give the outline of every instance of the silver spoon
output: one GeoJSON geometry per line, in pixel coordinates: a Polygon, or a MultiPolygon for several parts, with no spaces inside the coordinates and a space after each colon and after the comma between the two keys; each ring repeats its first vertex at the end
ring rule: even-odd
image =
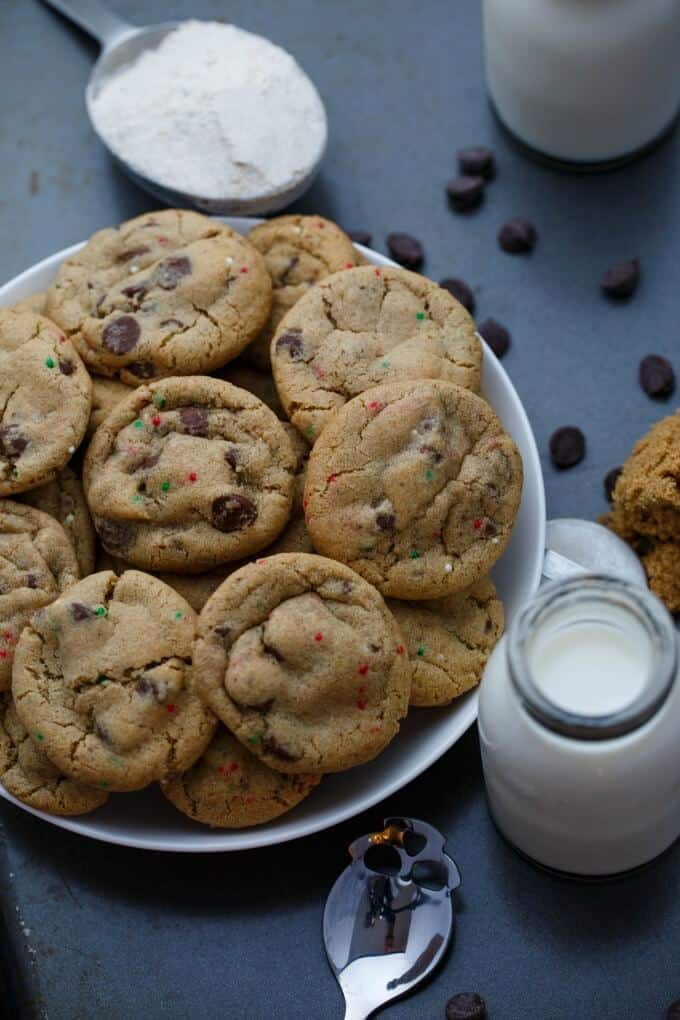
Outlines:
{"type": "Polygon", "coordinates": [[[346,1007],[345,1020],[364,1020],[379,1007],[409,991],[423,980],[440,962],[449,943],[454,925],[453,891],[460,885],[460,876],[454,861],[444,852],[445,838],[432,826],[416,819],[392,818],[385,820],[383,831],[366,835],[353,842],[349,849],[352,861],[335,883],[327,899],[323,919],[323,935],[329,963],[344,994],[346,1007]]]}
{"type": "Polygon", "coordinates": [[[137,185],[168,205],[181,208],[194,207],[213,214],[234,215],[256,215],[274,211],[290,204],[309,187],[319,168],[325,149],[325,143],[316,161],[304,176],[291,186],[247,199],[238,199],[226,196],[217,199],[205,197],[170,188],[137,172],[110,148],[97,130],[92,113],[92,103],[106,80],[124,66],[132,63],[146,50],[155,49],[167,35],[183,22],[167,22],[152,26],[138,27],[122,19],[97,0],[42,0],[49,6],[55,9],[96,39],[102,45],[102,51],[93,69],[85,91],[86,107],[93,129],[118,165],[137,185]]]}

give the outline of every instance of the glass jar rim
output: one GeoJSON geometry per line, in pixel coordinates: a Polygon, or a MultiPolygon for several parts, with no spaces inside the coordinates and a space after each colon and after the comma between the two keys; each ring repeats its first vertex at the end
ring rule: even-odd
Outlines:
{"type": "Polygon", "coordinates": [[[675,626],[668,610],[649,590],[624,580],[600,574],[590,574],[576,577],[546,585],[540,589],[536,596],[517,616],[509,629],[506,652],[511,681],[525,708],[534,719],[547,728],[564,736],[584,740],[605,740],[622,736],[638,728],[655,715],[667,698],[675,679],[678,657],[675,626]],[[638,696],[620,709],[606,714],[590,715],[568,710],[557,704],[540,689],[532,674],[527,655],[527,644],[536,626],[557,610],[577,606],[580,601],[614,604],[631,614],[644,628],[649,638],[653,657],[647,683],[638,696]]]}

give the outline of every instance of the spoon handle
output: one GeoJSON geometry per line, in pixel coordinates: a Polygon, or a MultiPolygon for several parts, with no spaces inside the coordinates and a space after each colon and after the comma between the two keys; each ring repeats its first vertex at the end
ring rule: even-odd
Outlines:
{"type": "Polygon", "coordinates": [[[99,0],[42,0],[49,6],[53,8],[98,40],[105,49],[124,36],[136,30],[135,26],[121,18],[111,11],[99,0]]]}

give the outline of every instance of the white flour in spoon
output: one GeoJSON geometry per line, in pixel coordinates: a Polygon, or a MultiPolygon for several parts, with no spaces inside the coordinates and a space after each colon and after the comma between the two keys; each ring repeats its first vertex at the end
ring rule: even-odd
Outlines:
{"type": "Polygon", "coordinates": [[[209,199],[226,198],[246,199],[285,190],[305,176],[321,156],[326,140],[326,121],[323,106],[313,84],[289,53],[262,37],[232,26],[215,22],[187,21],[167,36],[155,50],[148,51],[106,81],[90,106],[96,129],[116,155],[141,174],[165,186],[209,199]]]}

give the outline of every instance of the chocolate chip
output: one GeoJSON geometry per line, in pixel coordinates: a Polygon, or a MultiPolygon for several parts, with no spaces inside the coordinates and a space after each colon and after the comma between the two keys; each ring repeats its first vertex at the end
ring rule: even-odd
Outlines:
{"type": "Polygon", "coordinates": [[[152,378],[155,374],[155,367],[153,362],[147,361],[136,361],[126,365],[126,370],[137,377],[143,379],[152,378]]]}
{"type": "Polygon", "coordinates": [[[292,272],[299,262],[299,256],[293,256],[289,259],[288,263],[284,269],[279,275],[276,281],[277,285],[281,286],[285,285],[288,281],[290,273],[292,272]]]}
{"type": "Polygon", "coordinates": [[[605,476],[603,482],[606,497],[610,502],[613,501],[613,496],[617,481],[621,474],[623,469],[620,465],[610,470],[605,476]]]}
{"type": "Polygon", "coordinates": [[[195,406],[188,406],[181,409],[179,415],[181,423],[188,434],[195,436],[206,436],[208,428],[208,412],[203,408],[195,406]]]}
{"type": "Polygon", "coordinates": [[[135,691],[142,696],[150,695],[158,702],[163,702],[167,696],[167,685],[163,680],[159,683],[154,680],[150,680],[143,676],[137,680],[135,687],[135,691]]]}
{"type": "Polygon", "coordinates": [[[502,250],[510,254],[526,253],[532,251],[537,239],[537,233],[533,224],[524,218],[516,217],[507,221],[501,228],[498,235],[498,242],[502,250]]]}
{"type": "Polygon", "coordinates": [[[70,603],[70,610],[72,617],[75,622],[80,622],[89,619],[94,618],[95,614],[93,610],[85,604],[77,602],[70,603]]]}
{"type": "Polygon", "coordinates": [[[258,515],[257,507],[249,498],[236,493],[214,498],[212,505],[212,526],[223,533],[228,533],[246,528],[254,522],[258,515]]]}
{"type": "Polygon", "coordinates": [[[122,294],[138,305],[142,302],[148,291],[147,285],[143,283],[136,283],[122,289],[122,294]]]}
{"type": "Polygon", "coordinates": [[[272,735],[263,740],[262,745],[265,751],[284,761],[296,761],[300,757],[294,754],[278,742],[272,735]]]}
{"type": "Polygon", "coordinates": [[[424,260],[424,251],[420,242],[415,238],[405,233],[396,232],[388,235],[386,240],[389,251],[393,258],[401,265],[409,269],[416,270],[421,266],[424,260]]]}
{"type": "Polygon", "coordinates": [[[446,1020],[485,1020],[486,1016],[486,1008],[485,1001],[482,996],[476,993],[459,993],[447,1001],[445,1011],[446,1020]]]}
{"type": "Polygon", "coordinates": [[[472,314],[475,309],[475,298],[471,289],[466,282],[459,278],[445,278],[440,281],[439,286],[448,291],[454,297],[472,314]]]}
{"type": "Polygon", "coordinates": [[[356,230],[351,230],[346,232],[353,242],[369,247],[372,241],[372,234],[365,230],[360,229],[356,230]]]}
{"type": "Polygon", "coordinates": [[[601,282],[601,289],[609,297],[620,299],[629,298],[636,290],[639,280],[639,262],[636,257],[609,268],[604,275],[601,282]]]}
{"type": "Polygon", "coordinates": [[[175,256],[163,260],[156,268],[154,272],[154,280],[159,287],[166,290],[171,290],[177,287],[182,278],[191,274],[192,269],[190,259],[185,256],[175,256]]]}
{"type": "Polygon", "coordinates": [[[345,580],[342,583],[342,594],[349,594],[353,591],[353,586],[351,582],[345,580]]]}
{"type": "Polygon", "coordinates": [[[287,349],[290,359],[294,361],[298,361],[302,359],[304,354],[304,342],[302,334],[300,330],[289,330],[281,335],[276,342],[276,349],[287,349]]]}
{"type": "Polygon", "coordinates": [[[458,151],[458,162],[461,173],[466,175],[481,176],[489,180],[495,176],[495,160],[492,150],[483,146],[469,146],[458,151]]]}
{"type": "MultiPolygon", "coordinates": [[[[161,454],[159,453],[152,453],[148,455],[142,460],[138,466],[138,469],[147,470],[157,465],[160,459],[161,454]]],[[[140,483],[139,490],[143,492],[142,488],[143,484],[145,489],[144,483],[140,483]]]]}
{"type": "Polygon", "coordinates": [[[649,397],[656,398],[663,398],[672,394],[675,389],[675,374],[672,366],[668,360],[662,356],[651,354],[641,360],[639,367],[639,381],[642,388],[649,397]]]}
{"type": "Polygon", "coordinates": [[[668,1006],[666,1014],[666,1020],[680,1020],[680,999],[673,1002],[668,1006]]]}
{"type": "Polygon", "coordinates": [[[234,471],[237,467],[241,462],[240,454],[238,448],[234,446],[230,446],[226,451],[224,455],[225,460],[234,471]]]}
{"type": "Polygon", "coordinates": [[[457,211],[461,212],[476,208],[481,202],[484,196],[485,182],[484,178],[480,176],[461,175],[447,182],[446,190],[451,206],[457,211]]]}
{"type": "Polygon", "coordinates": [[[117,261],[124,263],[144,254],[148,253],[150,249],[146,246],[140,246],[140,247],[126,251],[117,256],[117,261]]]}
{"type": "Polygon", "coordinates": [[[139,340],[141,330],[136,320],[131,315],[123,315],[112,321],[105,326],[102,333],[102,342],[104,347],[115,355],[125,354],[135,347],[139,340]]]}
{"type": "Polygon", "coordinates": [[[107,551],[111,553],[121,552],[128,548],[134,543],[135,535],[134,525],[125,522],[104,518],[95,518],[95,527],[107,551]]]}
{"type": "Polygon", "coordinates": [[[509,332],[503,325],[493,318],[488,318],[483,323],[478,326],[478,331],[496,356],[500,359],[506,354],[511,342],[511,336],[509,332]]]}
{"type": "Polygon", "coordinates": [[[152,686],[150,682],[146,679],[144,677],[140,677],[137,681],[135,687],[135,692],[143,696],[147,695],[152,693],[152,686]]]}
{"type": "Polygon", "coordinates": [[[32,573],[28,573],[26,579],[26,583],[29,589],[37,589],[37,581],[36,576],[32,573]]]}
{"type": "Polygon", "coordinates": [[[10,458],[19,456],[25,450],[29,444],[28,438],[21,433],[16,425],[0,426],[0,446],[4,454],[10,458]]]}
{"type": "Polygon", "coordinates": [[[383,531],[393,531],[395,527],[396,519],[394,514],[378,514],[376,517],[376,524],[379,529],[383,531]]]}
{"type": "Polygon", "coordinates": [[[581,461],[585,454],[585,438],[583,433],[578,427],[566,426],[557,429],[550,438],[549,445],[550,452],[553,463],[557,468],[562,469],[573,467],[581,461]]]}
{"type": "Polygon", "coordinates": [[[59,362],[59,369],[62,374],[66,376],[70,376],[74,374],[75,368],[73,362],[67,359],[60,359],[59,362]]]}
{"type": "Polygon", "coordinates": [[[498,527],[495,522],[491,521],[490,519],[486,519],[484,523],[483,530],[483,534],[488,537],[496,535],[498,532],[498,527]]]}

